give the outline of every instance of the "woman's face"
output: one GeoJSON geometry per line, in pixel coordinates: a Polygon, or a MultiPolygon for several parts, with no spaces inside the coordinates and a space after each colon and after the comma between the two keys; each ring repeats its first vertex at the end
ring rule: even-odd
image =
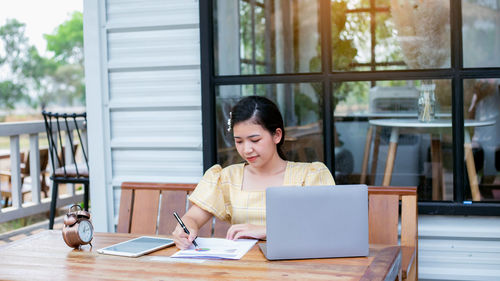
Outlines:
{"type": "Polygon", "coordinates": [[[280,141],[282,136],[280,128],[276,130],[275,134],[272,134],[260,125],[256,124],[251,121],[244,121],[234,125],[233,132],[236,148],[241,157],[247,161],[251,165],[256,167],[263,166],[267,163],[274,157],[277,155],[277,145],[280,141]]]}

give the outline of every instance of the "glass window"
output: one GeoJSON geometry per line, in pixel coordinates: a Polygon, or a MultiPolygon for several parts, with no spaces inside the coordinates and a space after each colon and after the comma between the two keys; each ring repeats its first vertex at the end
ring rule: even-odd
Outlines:
{"type": "Polygon", "coordinates": [[[315,72],[321,71],[319,24],[318,16],[319,4],[317,0],[274,1],[242,0],[237,1],[217,0],[215,4],[214,48],[216,74],[221,75],[273,74],[280,73],[315,72]]]}
{"type": "Polygon", "coordinates": [[[499,91],[500,83],[500,79],[466,79],[464,83],[464,141],[466,164],[466,183],[469,183],[465,190],[466,198],[469,200],[477,201],[481,200],[500,201],[500,96],[499,91]]]}
{"type": "Polygon", "coordinates": [[[211,86],[209,94],[216,96],[217,144],[209,148],[208,163],[218,162],[224,166],[242,161],[235,151],[232,138],[225,130],[230,107],[241,97],[248,95],[265,95],[277,103],[285,119],[287,156],[294,161],[323,161],[331,170],[338,184],[365,183],[369,185],[400,186],[418,186],[418,200],[440,202],[436,204],[420,204],[418,211],[429,214],[469,214],[471,206],[477,214],[490,215],[497,204],[471,204],[467,201],[500,202],[500,75],[500,2],[496,0],[460,0],[462,12],[456,13],[455,1],[436,0],[213,0],[215,11],[206,11],[207,15],[213,15],[214,61],[213,67],[215,76],[207,75],[211,86]],[[331,44],[328,50],[321,49],[322,38],[331,44]],[[452,51],[461,51],[452,57],[464,60],[451,64],[452,51]],[[322,24],[322,16],[331,18],[328,28],[322,24]],[[461,120],[463,111],[464,123],[452,128],[454,121],[461,120]],[[331,63],[331,69],[323,69],[326,62],[331,63]],[[465,141],[455,137],[463,133],[465,141]],[[219,158],[213,159],[215,150],[219,158]],[[450,19],[450,15],[461,17],[450,19]]]}
{"type": "Polygon", "coordinates": [[[331,1],[333,71],[366,71],[404,69],[423,69],[446,68],[450,67],[450,39],[449,0],[421,1],[391,1],[394,5],[390,6],[387,0],[373,1],[331,1]]]}
{"type": "Polygon", "coordinates": [[[496,0],[464,0],[462,6],[463,25],[462,29],[463,35],[463,45],[464,67],[500,67],[500,3],[496,0]]]}
{"type": "Polygon", "coordinates": [[[418,186],[419,200],[453,200],[453,163],[451,114],[449,110],[451,106],[451,80],[415,81],[403,81],[351,82],[335,83],[333,87],[335,132],[335,170],[337,183],[364,183],[372,185],[418,186]],[[430,83],[434,85],[436,100],[436,110],[435,121],[430,123],[421,122],[417,119],[418,107],[417,101],[421,93],[423,83],[430,83]],[[396,158],[393,163],[387,162],[390,154],[396,158]],[[395,138],[397,146],[391,151],[391,144],[395,138]],[[392,166],[392,170],[386,170],[392,166]]]}
{"type": "Polygon", "coordinates": [[[217,87],[216,99],[218,162],[224,167],[231,164],[239,163],[243,161],[236,151],[231,132],[228,132],[227,122],[231,108],[241,97],[255,94],[265,96],[269,98],[275,102],[279,108],[283,117],[285,125],[285,142],[283,146],[284,153],[290,161],[310,162],[315,161],[323,161],[323,131],[321,119],[322,98],[320,94],[321,90],[321,85],[316,83],[301,83],[299,84],[270,84],[223,86],[217,87]]]}

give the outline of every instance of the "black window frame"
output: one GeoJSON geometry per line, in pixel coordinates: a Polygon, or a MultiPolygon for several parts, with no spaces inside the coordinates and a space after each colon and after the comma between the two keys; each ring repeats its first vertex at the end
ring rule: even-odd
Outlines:
{"type": "MultiPolygon", "coordinates": [[[[463,83],[465,79],[500,78],[500,67],[490,68],[463,68],[462,22],[462,1],[450,0],[451,64],[450,68],[434,69],[359,71],[344,71],[340,72],[332,71],[331,58],[331,25],[330,0],[319,0],[320,10],[319,16],[322,66],[321,72],[317,73],[239,75],[215,75],[213,17],[214,0],[199,0],[200,32],[202,114],[203,156],[203,166],[205,171],[217,162],[216,124],[215,115],[215,87],[223,85],[297,83],[304,83],[311,82],[322,83],[324,98],[322,113],[324,117],[323,127],[324,141],[324,162],[331,171],[335,171],[334,162],[334,138],[333,133],[334,125],[331,85],[336,82],[369,81],[385,81],[389,76],[393,80],[450,79],[452,84],[452,115],[453,159],[464,159],[464,144],[463,83]]],[[[418,202],[418,214],[451,215],[469,215],[496,216],[500,215],[500,203],[472,202],[465,199],[465,161],[453,161],[453,180],[454,198],[452,202],[418,202]]]]}

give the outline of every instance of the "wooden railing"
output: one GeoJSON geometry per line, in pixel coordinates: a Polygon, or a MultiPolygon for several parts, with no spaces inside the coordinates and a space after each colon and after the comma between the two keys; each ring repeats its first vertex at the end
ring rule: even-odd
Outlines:
{"type": "MultiPolygon", "coordinates": [[[[0,123],[0,137],[6,137],[10,138],[10,150],[9,155],[4,155],[4,161],[10,157],[11,191],[12,202],[11,206],[0,208],[0,223],[48,211],[50,206],[50,193],[48,198],[42,198],[41,189],[40,177],[41,173],[40,164],[40,137],[46,139],[46,131],[44,121],[32,121],[28,122],[16,122],[0,123]],[[29,140],[31,191],[31,200],[23,201],[21,175],[20,136],[28,134],[29,140]]],[[[83,200],[83,192],[75,192],[75,187],[69,184],[64,195],[60,194],[57,203],[58,207],[83,200]]],[[[66,163],[73,163],[70,150],[66,150],[64,156],[66,163]]],[[[84,128],[82,138],[86,140],[86,131],[84,128]]],[[[82,120],[77,126],[85,128],[82,120]]],[[[66,138],[65,143],[69,145],[69,139],[66,138]]],[[[75,126],[70,124],[70,129],[73,130],[75,126]]],[[[1,185],[9,183],[4,181],[0,183],[1,185]]]]}

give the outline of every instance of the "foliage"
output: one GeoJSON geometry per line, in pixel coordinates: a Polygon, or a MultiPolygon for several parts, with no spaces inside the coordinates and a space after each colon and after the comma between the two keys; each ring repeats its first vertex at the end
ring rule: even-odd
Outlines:
{"type": "Polygon", "coordinates": [[[54,52],[54,60],[60,64],[60,65],[51,77],[55,84],[53,89],[55,96],[60,96],[65,103],[73,104],[76,100],[83,104],[85,101],[84,69],[83,38],[83,14],[80,12],[74,12],[69,20],[63,23],[59,26],[54,34],[44,36],[47,41],[47,49],[54,52]]]}
{"type": "MultiPolygon", "coordinates": [[[[344,70],[348,69],[350,64],[354,59],[357,53],[357,52],[351,39],[346,39],[341,37],[342,32],[345,30],[346,24],[346,12],[347,6],[346,2],[340,1],[342,2],[332,2],[331,5],[332,15],[331,38],[332,61],[332,65],[335,70],[344,70]]],[[[310,72],[321,72],[321,56],[314,56],[310,61],[310,72]]],[[[317,53],[321,54],[319,43],[316,49],[318,49],[317,53]]]]}
{"type": "Polygon", "coordinates": [[[71,64],[77,63],[78,64],[83,65],[83,14],[80,12],[73,12],[71,19],[63,23],[59,26],[54,34],[45,34],[44,37],[47,42],[47,49],[54,52],[54,58],[56,61],[71,64]]]}
{"type": "Polygon", "coordinates": [[[313,102],[311,98],[307,95],[301,92],[300,92],[298,87],[296,87],[294,98],[295,111],[297,118],[297,123],[302,125],[303,117],[305,117],[307,113],[312,111],[313,112],[317,115],[319,114],[319,109],[317,103],[313,102]]]}
{"type": "Polygon", "coordinates": [[[27,98],[26,91],[26,84],[22,76],[22,69],[27,57],[27,53],[29,48],[28,44],[28,40],[24,34],[25,26],[26,25],[14,19],[12,20],[7,20],[6,24],[0,27],[0,41],[3,48],[3,52],[0,52],[0,68],[6,70],[9,68],[11,77],[8,77],[6,71],[1,71],[5,74],[0,81],[0,107],[4,108],[13,109],[16,103],[27,98]]]}
{"type": "Polygon", "coordinates": [[[29,49],[28,40],[24,34],[25,28],[25,24],[21,23],[15,19],[7,20],[5,25],[0,27],[0,39],[2,43],[4,51],[2,57],[2,53],[0,53],[0,65],[5,64],[9,64],[13,73],[17,73],[22,68],[23,60],[28,49],[29,49]]]}
{"type": "MultiPolygon", "coordinates": [[[[244,1],[240,1],[240,28],[241,58],[245,60],[251,61],[255,51],[255,60],[262,62],[266,61],[266,51],[265,42],[266,20],[264,10],[260,7],[258,5],[254,6],[254,19],[252,22],[252,5],[244,1]],[[252,27],[252,23],[254,23],[253,29],[252,27]],[[251,44],[255,42],[255,46],[251,44]],[[252,39],[253,35],[254,42],[252,39]]],[[[240,67],[241,74],[263,74],[267,72],[263,65],[257,63],[253,64],[243,62],[240,67]]]]}
{"type": "MultiPolygon", "coordinates": [[[[347,39],[343,34],[346,29],[347,13],[346,15],[347,5],[347,1],[335,1],[331,3],[331,13],[332,17],[331,34],[332,66],[337,71],[348,70],[351,64],[355,59],[357,52],[352,39],[347,39]]],[[[331,87],[334,94],[333,99],[333,109],[335,109],[336,105],[345,99],[350,91],[349,84],[344,83],[342,84],[336,83],[331,87]]],[[[315,56],[310,61],[310,72],[317,72],[321,71],[321,56],[315,56]]],[[[320,97],[322,94],[322,84],[312,84],[317,96],[320,97]]],[[[317,46],[318,50],[320,49],[320,45],[317,46]]],[[[322,52],[318,51],[319,55],[322,52]]],[[[321,97],[317,100],[322,100],[321,97]]],[[[320,102],[320,108],[322,107],[320,102]]]]}
{"type": "Polygon", "coordinates": [[[18,101],[25,99],[26,97],[24,94],[24,86],[20,85],[8,80],[4,81],[0,81],[0,102],[3,108],[13,109],[18,101]]]}
{"type": "Polygon", "coordinates": [[[84,75],[84,70],[82,66],[78,64],[66,64],[57,68],[57,70],[54,74],[52,78],[53,78],[56,86],[54,89],[55,94],[64,98],[67,98],[66,103],[72,104],[76,101],[85,102],[85,88],[83,79],[84,75]],[[65,93],[72,93],[71,97],[65,94],[65,93]]]}
{"type": "Polygon", "coordinates": [[[43,110],[51,103],[72,104],[76,101],[84,104],[85,96],[83,62],[83,14],[75,11],[70,19],[62,23],[53,34],[44,35],[47,42],[47,50],[54,53],[54,57],[43,57],[35,47],[30,45],[25,34],[25,24],[13,19],[7,21],[5,25],[0,27],[0,67],[8,71],[10,78],[4,77],[0,81],[0,108],[14,108],[16,104],[24,101],[35,108],[40,106],[43,110]]]}

